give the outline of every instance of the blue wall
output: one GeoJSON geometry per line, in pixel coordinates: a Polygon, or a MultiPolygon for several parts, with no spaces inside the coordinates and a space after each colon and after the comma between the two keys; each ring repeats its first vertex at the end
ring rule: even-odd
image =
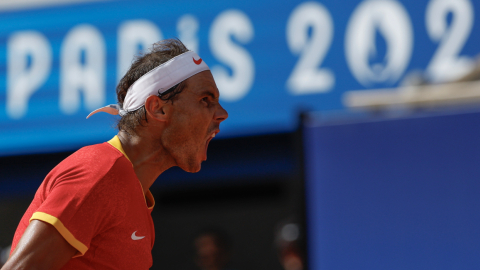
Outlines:
{"type": "Polygon", "coordinates": [[[478,269],[480,262],[480,249],[478,224],[480,224],[480,165],[480,112],[444,115],[422,116],[361,122],[342,125],[325,125],[311,122],[305,126],[307,227],[309,270],[354,269],[478,269]]]}

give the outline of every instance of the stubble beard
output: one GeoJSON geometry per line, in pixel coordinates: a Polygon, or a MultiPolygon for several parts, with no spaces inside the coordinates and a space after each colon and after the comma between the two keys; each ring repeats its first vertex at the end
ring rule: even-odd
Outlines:
{"type": "Polygon", "coordinates": [[[189,138],[184,137],[182,138],[178,138],[175,143],[168,144],[170,146],[165,148],[173,159],[178,167],[187,172],[194,173],[200,171],[201,167],[201,161],[198,160],[198,155],[200,151],[196,145],[191,142],[187,140],[189,138]]]}
{"type": "MultiPolygon", "coordinates": [[[[188,151],[192,149],[183,149],[185,150],[180,152],[184,153],[177,161],[178,166],[183,170],[187,172],[194,173],[200,171],[201,167],[201,160],[199,163],[198,159],[197,154],[198,156],[198,151],[194,151],[192,154],[190,151],[188,151]]],[[[184,148],[188,148],[188,146],[184,146],[184,148]]]]}

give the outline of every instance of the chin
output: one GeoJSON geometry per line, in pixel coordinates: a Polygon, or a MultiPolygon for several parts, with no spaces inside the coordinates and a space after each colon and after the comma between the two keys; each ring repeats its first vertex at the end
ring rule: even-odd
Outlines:
{"type": "Polygon", "coordinates": [[[179,166],[181,169],[187,172],[192,173],[196,173],[200,171],[201,167],[201,162],[194,161],[196,162],[190,162],[186,164],[183,166],[179,166]]]}
{"type": "Polygon", "coordinates": [[[200,166],[193,168],[188,168],[190,169],[184,171],[191,173],[196,173],[200,171],[201,167],[202,166],[200,166]]]}
{"type": "Polygon", "coordinates": [[[181,168],[185,171],[191,173],[195,173],[199,172],[201,168],[200,167],[200,166],[196,167],[181,168]]]}

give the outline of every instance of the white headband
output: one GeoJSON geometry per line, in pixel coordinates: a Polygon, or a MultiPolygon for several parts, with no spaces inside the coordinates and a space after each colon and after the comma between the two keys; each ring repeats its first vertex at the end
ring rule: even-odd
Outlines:
{"type": "Polygon", "coordinates": [[[112,104],[95,110],[88,115],[87,118],[98,112],[105,112],[114,115],[118,114],[123,116],[129,112],[135,111],[145,104],[146,99],[152,95],[157,95],[163,93],[174,86],[183,81],[198,73],[209,69],[205,62],[193,51],[189,51],[175,57],[153,69],[145,74],[132,84],[128,90],[123,103],[123,108],[116,104],[112,104]]]}

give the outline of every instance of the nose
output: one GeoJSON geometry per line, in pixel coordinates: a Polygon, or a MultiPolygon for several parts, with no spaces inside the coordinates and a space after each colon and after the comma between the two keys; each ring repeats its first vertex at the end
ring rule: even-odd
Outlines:
{"type": "Polygon", "coordinates": [[[216,121],[221,122],[228,118],[228,112],[219,104],[218,103],[218,108],[214,116],[216,121]]]}

